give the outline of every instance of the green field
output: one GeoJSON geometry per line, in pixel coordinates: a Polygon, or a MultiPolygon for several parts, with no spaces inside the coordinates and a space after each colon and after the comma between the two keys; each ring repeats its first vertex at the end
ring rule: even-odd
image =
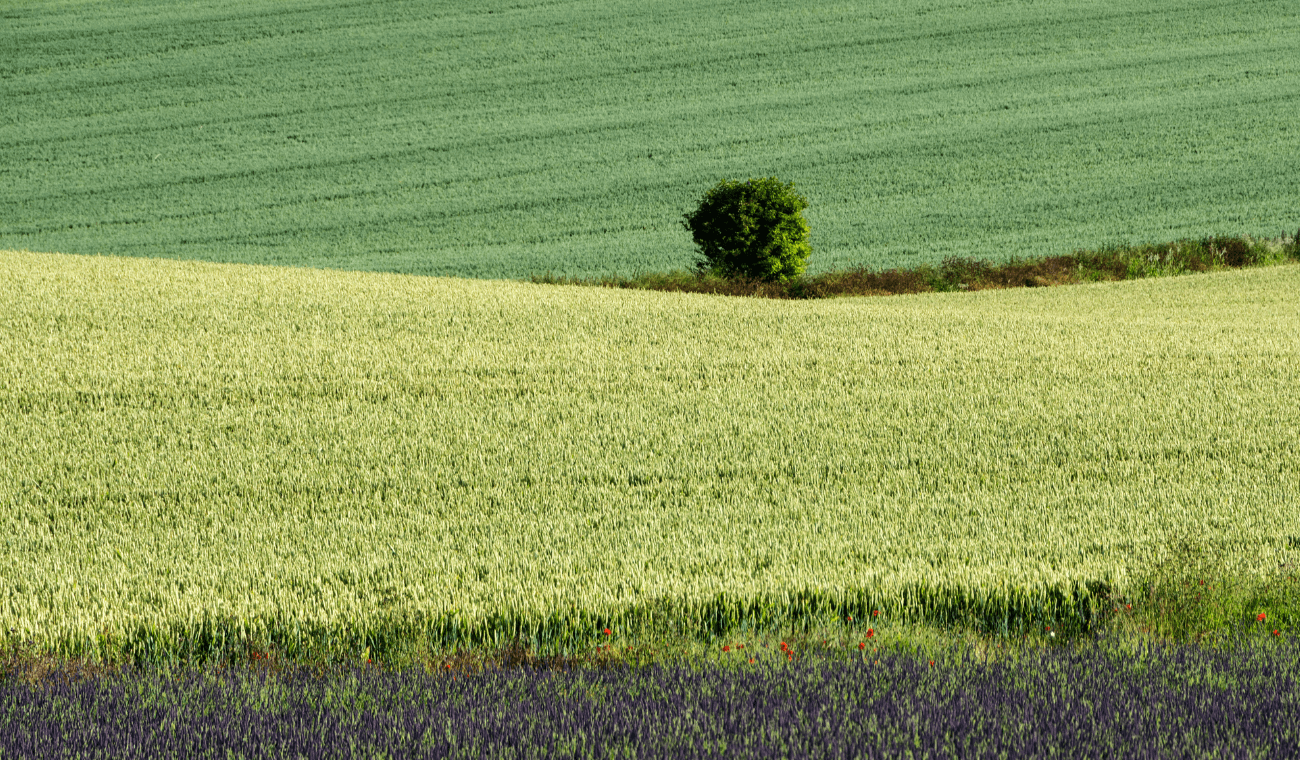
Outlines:
{"type": "Polygon", "coordinates": [[[253,634],[291,651],[338,645],[387,653],[416,638],[432,645],[495,641],[520,630],[539,647],[578,647],[598,641],[600,629],[710,636],[730,628],[883,610],[890,620],[948,621],[963,604],[989,632],[1050,624],[1077,631],[1093,590],[1124,590],[1176,535],[1190,534],[1249,577],[1297,555],[1300,533],[1300,265],[1066,287],[796,302],[387,274],[3,251],[0,274],[0,632],[70,655],[127,651],[153,660],[186,645],[211,651],[253,634]]]}
{"type": "Polygon", "coordinates": [[[694,247],[678,220],[721,178],[771,175],[795,182],[811,201],[812,273],[855,266],[908,266],[958,255],[990,260],[1065,253],[1121,241],[1153,242],[1215,234],[1274,236],[1298,224],[1300,131],[1289,116],[1300,93],[1300,20],[1292,0],[900,1],[862,3],[488,0],[476,2],[41,2],[7,0],[0,16],[0,248],[515,279],[543,272],[582,276],[676,269],[689,265],[694,247]]]}

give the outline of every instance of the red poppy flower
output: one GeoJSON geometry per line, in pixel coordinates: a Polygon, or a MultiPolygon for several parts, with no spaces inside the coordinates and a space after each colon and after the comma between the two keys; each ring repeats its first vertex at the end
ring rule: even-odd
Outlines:
{"type": "Polygon", "coordinates": [[[870,638],[874,636],[874,629],[869,628],[867,634],[865,635],[869,638],[870,638]]]}
{"type": "Polygon", "coordinates": [[[848,616],[847,619],[848,622],[852,622],[853,621],[853,617],[852,616],[848,616]]]}
{"type": "Polygon", "coordinates": [[[1266,614],[1262,612],[1257,616],[1257,621],[1262,622],[1266,619],[1266,614]]]}
{"type": "Polygon", "coordinates": [[[865,642],[860,642],[859,647],[860,650],[865,649],[865,642]]]}
{"type": "Polygon", "coordinates": [[[1279,635],[1279,631],[1275,629],[1273,632],[1274,637],[1279,635]]]}
{"type": "Polygon", "coordinates": [[[604,635],[609,636],[611,635],[611,631],[608,627],[603,630],[604,635]]]}
{"type": "Polygon", "coordinates": [[[724,646],[723,649],[724,652],[729,652],[730,650],[730,646],[724,646]]]}
{"type": "Polygon", "coordinates": [[[877,610],[873,610],[872,614],[873,616],[877,616],[879,613],[879,611],[877,610]]]}

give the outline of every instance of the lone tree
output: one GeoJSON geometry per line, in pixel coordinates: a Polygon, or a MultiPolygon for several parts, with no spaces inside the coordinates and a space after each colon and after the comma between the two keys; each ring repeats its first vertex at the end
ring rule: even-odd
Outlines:
{"type": "Polygon", "coordinates": [[[788,282],[802,274],[811,251],[809,226],[801,213],[810,203],[795,191],[793,183],[783,184],[775,177],[738,181],[724,180],[706,194],[697,210],[684,216],[684,225],[692,234],[702,256],[695,264],[700,273],[710,272],[726,278],[748,278],[771,282],[788,282]]]}

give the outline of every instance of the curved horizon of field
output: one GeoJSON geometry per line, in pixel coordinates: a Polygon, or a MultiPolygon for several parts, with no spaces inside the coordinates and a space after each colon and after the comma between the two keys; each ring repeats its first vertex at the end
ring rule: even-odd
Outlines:
{"type": "Polygon", "coordinates": [[[541,273],[589,277],[682,269],[695,251],[679,220],[721,178],[776,175],[808,195],[813,249],[809,274],[853,267],[909,267],[953,256],[986,260],[1067,253],[1076,248],[1228,233],[1270,237],[1293,227],[1300,176],[1284,156],[1300,154],[1300,134],[1282,114],[1300,93],[1299,19],[1283,0],[1004,3],[918,0],[809,7],[793,2],[732,4],[484,1],[473,5],[405,2],[142,2],[128,4],[8,2],[0,37],[0,247],[517,280],[541,273]]]}
{"type": "Polygon", "coordinates": [[[415,642],[486,644],[520,633],[540,649],[571,649],[602,641],[601,629],[714,635],[792,620],[865,619],[875,607],[894,621],[965,622],[1001,634],[1048,624],[1065,633],[1085,629],[1103,591],[1125,593],[1174,537],[1186,534],[1222,556],[1225,572],[1255,578],[1292,556],[1300,542],[1300,373],[1300,267],[1292,265],[1069,287],[798,302],[356,272],[8,251],[0,254],[0,499],[5,505],[0,564],[0,633],[62,653],[155,660],[243,645],[253,635],[291,654],[319,647],[390,656],[415,642]]]}

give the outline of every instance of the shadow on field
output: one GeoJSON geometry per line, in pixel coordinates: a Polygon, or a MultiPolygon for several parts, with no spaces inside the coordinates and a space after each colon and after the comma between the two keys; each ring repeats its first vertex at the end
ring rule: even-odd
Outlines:
{"type": "MultiPolygon", "coordinates": [[[[1300,625],[1300,573],[1294,561],[1284,561],[1264,577],[1247,573],[1226,547],[1192,533],[1169,538],[1165,550],[1131,567],[1144,568],[1125,596],[1100,588],[1101,615],[1092,630],[1058,634],[1050,625],[1012,636],[989,635],[990,625],[973,621],[892,626],[883,618],[873,618],[874,629],[858,623],[762,632],[737,632],[709,641],[681,638],[650,640],[606,639],[608,643],[570,654],[538,655],[517,638],[501,647],[434,652],[420,651],[404,663],[294,661],[252,645],[242,659],[208,665],[209,672],[237,671],[283,675],[306,673],[322,678],[356,672],[360,668],[393,671],[411,669],[465,676],[495,669],[551,670],[636,668],[657,664],[742,667],[748,664],[774,664],[808,658],[846,659],[885,651],[935,657],[939,651],[965,649],[985,661],[1041,652],[1044,647],[1104,648],[1119,652],[1154,643],[1232,651],[1254,640],[1281,641],[1300,625]]],[[[53,680],[72,682],[95,678],[133,678],[154,670],[176,677],[193,668],[186,662],[176,668],[94,663],[86,660],[62,659],[38,652],[29,644],[0,651],[0,682],[21,681],[35,686],[53,680]]]]}

